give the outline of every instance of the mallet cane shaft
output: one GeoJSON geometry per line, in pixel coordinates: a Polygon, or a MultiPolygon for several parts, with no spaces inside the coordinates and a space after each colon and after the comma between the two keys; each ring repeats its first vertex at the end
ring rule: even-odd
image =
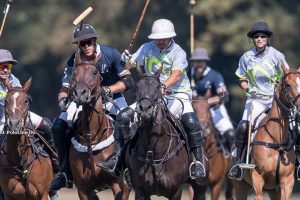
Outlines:
{"type": "Polygon", "coordinates": [[[0,32],[0,37],[1,37],[4,26],[7,16],[10,6],[13,1],[14,0],[8,0],[5,8],[3,13],[4,13],[3,21],[2,22],[0,32]]]}
{"type": "Polygon", "coordinates": [[[149,4],[150,0],[146,0],[146,2],[143,9],[141,14],[137,25],[135,31],[133,35],[130,43],[128,48],[129,52],[133,46],[134,43],[137,36],[138,31],[139,33],[140,26],[142,22],[146,11],[149,4]]]}

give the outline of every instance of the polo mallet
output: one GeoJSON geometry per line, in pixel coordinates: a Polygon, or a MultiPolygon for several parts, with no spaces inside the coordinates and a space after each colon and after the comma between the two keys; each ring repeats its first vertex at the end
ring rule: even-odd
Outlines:
{"type": "MultiPolygon", "coordinates": [[[[80,22],[80,26],[79,30],[80,28],[78,39],[78,41],[80,41],[82,27],[83,21],[93,10],[93,8],[91,7],[89,7],[81,13],[73,22],[73,25],[77,26],[80,22]]],[[[78,50],[79,48],[79,42],[78,43],[78,50]]]]}
{"type": "Polygon", "coordinates": [[[137,36],[138,31],[139,33],[140,26],[142,22],[150,0],[146,0],[144,7],[141,14],[137,25],[135,31],[133,35],[130,43],[128,48],[129,52],[133,46],[134,43],[137,36]]]}
{"type": "MultiPolygon", "coordinates": [[[[194,50],[194,16],[193,9],[196,3],[196,0],[190,0],[189,5],[190,3],[190,53],[192,54],[194,50]]],[[[194,88],[195,86],[195,81],[192,73],[191,82],[191,87],[194,88]]],[[[194,69],[193,70],[194,72],[194,69]]]]}
{"type": "Polygon", "coordinates": [[[251,134],[252,127],[253,121],[252,123],[253,107],[253,100],[250,96],[250,119],[248,133],[248,140],[246,152],[246,163],[241,163],[238,165],[242,168],[249,169],[254,169],[256,165],[249,163],[250,154],[250,150],[251,134]]]}
{"type": "MultiPolygon", "coordinates": [[[[132,48],[134,44],[135,40],[137,36],[138,31],[139,33],[140,26],[142,22],[146,11],[149,4],[150,0],[146,0],[146,1],[141,14],[134,33],[132,37],[131,41],[128,48],[129,53],[132,48]]],[[[135,65],[127,65],[126,64],[125,69],[129,70],[133,68],[137,67],[137,71],[141,74],[142,74],[142,70],[138,67],[135,65]]]]}
{"type": "Polygon", "coordinates": [[[12,0],[8,0],[6,4],[6,8],[5,6],[3,13],[4,15],[3,20],[1,26],[0,33],[0,37],[2,34],[2,33],[4,26],[7,16],[8,12],[12,2],[14,1],[12,0]]]}

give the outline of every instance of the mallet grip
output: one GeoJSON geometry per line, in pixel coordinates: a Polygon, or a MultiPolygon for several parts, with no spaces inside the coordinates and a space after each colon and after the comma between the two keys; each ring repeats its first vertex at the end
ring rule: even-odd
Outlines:
{"type": "Polygon", "coordinates": [[[73,22],[73,24],[77,26],[83,19],[93,11],[93,8],[91,7],[89,7],[79,15],[73,22]]]}

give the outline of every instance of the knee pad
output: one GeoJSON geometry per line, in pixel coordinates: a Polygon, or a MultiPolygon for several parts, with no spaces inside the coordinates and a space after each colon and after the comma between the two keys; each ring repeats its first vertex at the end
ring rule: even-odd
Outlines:
{"type": "Polygon", "coordinates": [[[187,131],[192,131],[196,132],[201,130],[200,125],[197,117],[195,113],[193,112],[189,113],[186,113],[182,115],[182,120],[181,120],[184,127],[187,131]]]}

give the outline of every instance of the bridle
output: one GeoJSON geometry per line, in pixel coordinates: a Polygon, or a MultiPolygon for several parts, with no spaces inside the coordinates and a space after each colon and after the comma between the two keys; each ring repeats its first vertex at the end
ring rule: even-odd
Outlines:
{"type": "Polygon", "coordinates": [[[293,72],[289,72],[283,75],[282,80],[281,80],[283,84],[282,83],[283,92],[284,90],[284,95],[283,95],[286,100],[287,100],[288,104],[289,105],[285,105],[280,98],[280,97],[277,96],[276,92],[274,93],[274,97],[277,103],[282,107],[284,111],[290,115],[294,116],[294,111],[298,109],[296,109],[296,104],[295,104],[300,96],[300,92],[296,97],[292,98],[289,91],[290,86],[287,84],[285,80],[288,75],[295,74],[300,74],[300,72],[294,71],[293,72]],[[292,113],[291,111],[292,109],[292,113]]]}
{"type": "MultiPolygon", "coordinates": [[[[29,105],[31,101],[31,99],[30,95],[27,94],[27,96],[28,104],[26,109],[23,113],[22,111],[18,106],[12,107],[12,105],[10,109],[7,109],[8,105],[9,105],[8,102],[5,102],[5,111],[6,119],[8,119],[8,116],[16,111],[20,113],[22,118],[21,121],[22,126],[25,126],[26,120],[28,116],[29,110],[29,105]]],[[[8,92],[8,93],[11,92],[23,92],[27,93],[26,92],[23,88],[11,88],[8,92]]]]}
{"type": "MultiPolygon", "coordinates": [[[[87,102],[97,101],[97,100],[101,95],[101,88],[97,86],[99,86],[103,79],[98,71],[96,66],[97,62],[96,63],[92,61],[86,61],[77,63],[74,68],[72,76],[72,83],[69,92],[70,93],[74,90],[76,86],[83,86],[83,87],[88,89],[88,97],[87,102]],[[97,80],[94,85],[90,85],[83,81],[74,81],[74,70],[79,67],[86,66],[88,66],[86,65],[94,67],[97,71],[97,77],[96,75],[97,80]]],[[[72,96],[72,94],[69,94],[69,96],[72,96]]]]}
{"type": "MultiPolygon", "coordinates": [[[[165,102],[162,99],[163,95],[160,93],[159,97],[156,99],[152,99],[146,96],[144,96],[137,98],[136,103],[137,101],[137,105],[138,105],[140,104],[142,100],[146,100],[150,102],[151,107],[153,108],[152,117],[154,117],[157,110],[158,105],[162,103],[163,102],[165,102]]],[[[153,75],[143,74],[145,75],[141,76],[140,80],[144,78],[152,78],[156,80],[160,83],[160,82],[159,78],[153,75]]],[[[139,110],[139,106],[137,106],[136,112],[139,114],[141,114],[141,111],[139,110]]],[[[162,88],[162,86],[159,87],[162,88]]]]}

